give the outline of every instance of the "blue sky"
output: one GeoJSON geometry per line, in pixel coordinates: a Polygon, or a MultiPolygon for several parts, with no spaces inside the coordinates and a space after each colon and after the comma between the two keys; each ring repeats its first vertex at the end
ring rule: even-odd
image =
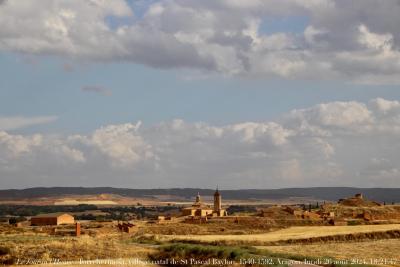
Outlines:
{"type": "Polygon", "coordinates": [[[400,172],[400,89],[400,33],[399,2],[388,0],[384,6],[379,1],[291,0],[204,1],[188,0],[91,1],[29,0],[25,1],[0,1],[0,166],[1,188],[19,188],[48,185],[112,186],[145,188],[160,187],[196,187],[213,188],[218,184],[223,188],[264,188],[318,186],[398,187],[400,172]]]}
{"type": "Polygon", "coordinates": [[[67,63],[63,59],[51,57],[29,57],[19,54],[2,52],[0,63],[0,70],[3,75],[1,82],[0,101],[3,116],[57,116],[58,120],[52,124],[38,125],[16,130],[16,132],[69,133],[75,132],[82,133],[89,132],[107,124],[142,121],[146,125],[177,119],[193,122],[200,121],[220,125],[252,121],[259,122],[278,119],[283,114],[293,109],[305,108],[323,102],[356,100],[364,102],[377,97],[395,100],[400,98],[400,93],[397,85],[358,85],[337,81],[324,82],[318,81],[294,81],[278,79],[254,80],[238,77],[223,77],[217,75],[189,78],[190,72],[182,70],[160,70],[129,63],[67,63]],[[101,86],[112,93],[108,95],[80,90],[85,86],[101,86]],[[65,64],[71,65],[71,69],[65,70],[65,64]]]}

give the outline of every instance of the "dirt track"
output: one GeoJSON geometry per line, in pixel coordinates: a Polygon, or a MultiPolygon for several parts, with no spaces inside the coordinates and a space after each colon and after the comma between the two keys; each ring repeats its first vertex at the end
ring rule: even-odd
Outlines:
{"type": "Polygon", "coordinates": [[[300,227],[292,227],[272,232],[261,234],[237,235],[162,235],[158,237],[162,240],[172,240],[187,241],[205,243],[222,243],[229,244],[233,243],[248,244],[266,244],[289,243],[303,242],[336,241],[366,239],[379,239],[400,237],[400,224],[388,224],[386,225],[369,225],[347,226],[322,226],[300,227]]]}

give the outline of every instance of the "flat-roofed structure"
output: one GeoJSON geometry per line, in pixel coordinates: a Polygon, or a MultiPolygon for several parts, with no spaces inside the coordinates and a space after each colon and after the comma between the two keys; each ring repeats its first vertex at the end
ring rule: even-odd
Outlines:
{"type": "Polygon", "coordinates": [[[69,214],[65,213],[54,213],[50,214],[41,214],[37,216],[32,217],[31,220],[31,225],[34,226],[54,225],[69,224],[74,224],[75,220],[73,216],[69,214]]]}

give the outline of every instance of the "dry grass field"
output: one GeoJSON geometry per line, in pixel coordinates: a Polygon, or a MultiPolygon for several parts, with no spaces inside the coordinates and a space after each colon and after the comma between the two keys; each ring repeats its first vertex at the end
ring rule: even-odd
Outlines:
{"type": "MultiPolygon", "coordinates": [[[[15,227],[8,225],[0,225],[0,247],[7,249],[6,254],[0,252],[0,260],[4,260],[3,256],[22,261],[33,259],[47,261],[54,259],[59,259],[63,261],[72,261],[100,259],[148,259],[152,257],[167,255],[181,255],[183,251],[163,252],[161,247],[168,246],[180,246],[186,250],[184,256],[195,257],[199,250],[204,252],[202,257],[222,253],[231,257],[232,252],[237,259],[244,255],[281,257],[288,259],[299,259],[299,257],[328,257],[336,259],[346,259],[368,255],[368,259],[377,257],[391,259],[398,255],[397,250],[400,246],[400,239],[391,239],[385,234],[389,231],[395,232],[400,235],[400,224],[340,226],[300,226],[285,228],[277,228],[273,220],[257,217],[250,220],[243,218],[237,222],[233,220],[211,220],[205,224],[198,224],[184,223],[179,220],[160,223],[150,223],[146,221],[134,221],[137,229],[133,234],[120,233],[114,222],[82,222],[82,237],[76,237],[68,236],[68,231],[73,230],[73,225],[56,226],[59,234],[50,231],[55,227],[33,227],[29,226],[15,227]],[[363,242],[331,242],[335,240],[348,240],[333,238],[359,234],[363,239],[347,239],[351,240],[363,240],[363,242]],[[376,241],[371,239],[383,239],[376,241]]],[[[42,264],[37,266],[47,267],[51,265],[42,264]]]]}
{"type": "MultiPolygon", "coordinates": [[[[400,239],[358,242],[332,243],[321,242],[314,244],[289,244],[272,246],[273,241],[290,240],[298,240],[326,236],[332,236],[361,233],[374,233],[400,229],[400,225],[369,225],[347,226],[319,226],[293,227],[267,232],[255,234],[242,234],[228,228],[232,225],[215,223],[200,225],[186,224],[179,222],[156,224],[138,223],[139,233],[130,235],[119,232],[113,223],[107,223],[91,222],[82,224],[83,231],[87,233],[79,237],[51,235],[42,227],[22,227],[2,226],[0,230],[0,247],[9,249],[8,256],[20,261],[19,266],[23,265],[24,261],[32,259],[46,261],[57,259],[64,261],[71,261],[103,259],[122,259],[127,260],[135,258],[144,260],[149,259],[150,255],[164,255],[160,248],[166,245],[172,246],[177,245],[186,249],[187,255],[195,257],[199,251],[204,251],[202,257],[206,257],[209,253],[218,255],[221,251],[230,257],[234,254],[236,258],[247,255],[280,257],[288,259],[299,259],[299,257],[328,257],[338,259],[360,258],[366,254],[369,258],[382,258],[391,259],[397,256],[397,250],[400,246],[400,239]],[[190,228],[188,236],[184,234],[178,235],[149,234],[153,232],[166,231],[176,228],[184,229],[185,227],[190,228]],[[146,239],[140,239],[145,236],[154,237],[162,242],[146,244],[146,239]],[[243,244],[254,246],[260,253],[246,248],[243,244]],[[214,241],[228,241],[225,246],[221,243],[215,246],[214,241]],[[188,241],[195,244],[183,244],[178,241],[188,241]],[[214,245],[195,245],[197,243],[209,243],[214,245]],[[220,233],[220,229],[226,229],[224,233],[220,233]]],[[[40,264],[36,266],[48,267],[53,265],[40,264]]],[[[67,265],[62,266],[79,266],[74,264],[67,265]]],[[[184,253],[179,250],[177,255],[184,253]]],[[[68,229],[67,225],[62,227],[68,229]]]]}
{"type": "Polygon", "coordinates": [[[7,247],[12,250],[12,254],[15,258],[24,259],[41,259],[46,260],[54,258],[66,259],[70,260],[112,258],[139,257],[139,258],[145,256],[151,250],[142,246],[136,246],[118,239],[110,237],[99,237],[81,236],[80,238],[42,235],[25,234],[23,235],[0,235],[0,243],[3,247],[7,247]]]}
{"type": "Polygon", "coordinates": [[[222,220],[214,221],[210,220],[207,224],[195,224],[179,222],[179,221],[173,223],[149,224],[142,228],[142,232],[147,234],[162,235],[175,235],[179,236],[194,235],[203,235],[207,234],[216,235],[225,235],[227,234],[238,235],[259,233],[263,233],[283,228],[283,226],[279,227],[273,222],[265,218],[256,218],[249,221],[240,221],[236,223],[232,220],[222,220]]]}
{"type": "MultiPolygon", "coordinates": [[[[109,227],[94,228],[90,229],[92,235],[83,235],[80,237],[50,235],[44,229],[40,232],[35,228],[29,228],[1,227],[0,232],[0,247],[9,251],[0,258],[1,262],[10,258],[15,263],[19,261],[19,265],[26,263],[30,260],[34,260],[46,262],[55,259],[59,259],[63,261],[75,261],[79,260],[108,259],[131,258],[146,259],[149,253],[154,253],[154,248],[138,244],[131,242],[130,235],[121,235],[116,230],[109,227]]],[[[84,226],[86,232],[88,226],[84,226]]]]}
{"type": "Polygon", "coordinates": [[[368,225],[346,226],[316,226],[292,227],[272,232],[260,234],[236,235],[229,234],[223,235],[162,235],[158,236],[159,239],[165,241],[172,240],[195,241],[204,243],[223,242],[231,244],[237,243],[256,244],[289,240],[304,239],[310,238],[332,236],[352,234],[367,233],[384,232],[394,230],[400,230],[400,224],[386,224],[384,225],[368,225]]]}
{"type": "Polygon", "coordinates": [[[400,255],[399,251],[400,247],[400,239],[389,239],[383,240],[357,242],[346,242],[330,243],[308,244],[295,245],[275,246],[259,246],[258,249],[266,249],[275,253],[296,254],[305,255],[313,257],[330,257],[338,259],[365,259],[368,263],[374,260],[378,260],[382,265],[391,266],[400,266],[400,255]],[[389,264],[389,260],[396,260],[396,264],[389,264]],[[383,264],[385,259],[388,264],[383,264]]]}

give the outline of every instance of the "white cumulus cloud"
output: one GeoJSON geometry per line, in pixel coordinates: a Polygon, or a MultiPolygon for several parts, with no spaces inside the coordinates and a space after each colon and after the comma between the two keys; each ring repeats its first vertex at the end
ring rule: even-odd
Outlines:
{"type": "Polygon", "coordinates": [[[302,1],[270,0],[224,1],[166,0],[150,1],[138,11],[134,2],[132,8],[125,0],[105,1],[53,0],[29,1],[4,1],[0,6],[0,50],[28,54],[64,56],[73,61],[126,61],[158,68],[183,68],[199,70],[206,73],[214,72],[223,74],[265,78],[276,77],[286,79],[343,80],[357,83],[378,84],[399,84],[400,62],[399,43],[400,37],[399,22],[400,6],[396,0],[388,0],[383,4],[377,0],[342,1],[338,0],[312,0],[302,1]],[[293,31],[299,17],[305,21],[304,29],[293,31]],[[294,21],[283,27],[274,28],[274,21],[294,21]]]}
{"type": "Polygon", "coordinates": [[[249,122],[218,126],[202,123],[190,123],[179,119],[144,127],[139,122],[104,126],[87,134],[67,135],[22,135],[12,134],[4,131],[0,132],[0,173],[3,187],[23,187],[36,185],[67,185],[141,187],[213,187],[217,184],[225,188],[261,188],[299,186],[400,186],[397,175],[400,168],[399,154],[400,148],[400,105],[398,101],[377,98],[365,103],[353,101],[324,103],[307,108],[288,112],[275,121],[249,122]]]}

